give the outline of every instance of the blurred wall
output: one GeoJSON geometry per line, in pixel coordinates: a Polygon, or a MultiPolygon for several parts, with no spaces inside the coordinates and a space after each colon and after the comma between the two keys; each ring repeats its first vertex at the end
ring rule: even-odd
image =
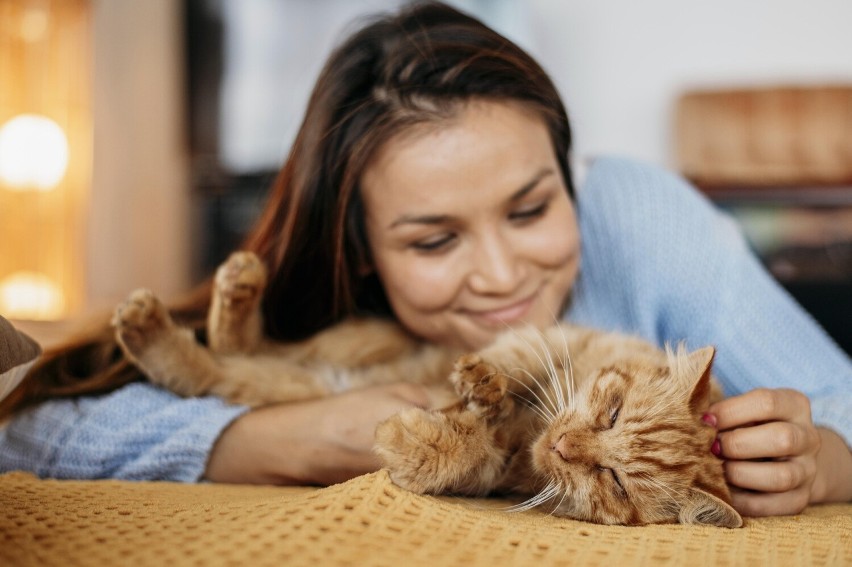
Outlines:
{"type": "Polygon", "coordinates": [[[112,0],[93,0],[94,56],[94,154],[91,205],[88,227],[88,285],[89,309],[110,308],[136,287],[148,287],[167,298],[189,286],[190,251],[188,165],[184,131],[182,11],[180,2],[172,0],[118,1],[112,0]]]}
{"type": "Polygon", "coordinates": [[[674,103],[679,93],[688,88],[835,81],[852,82],[852,3],[847,0],[716,0],[712,2],[685,2],[681,0],[530,0],[531,23],[536,44],[531,47],[555,80],[567,104],[576,133],[576,157],[583,159],[604,153],[620,153],[670,166],[674,166],[671,134],[674,103]]]}

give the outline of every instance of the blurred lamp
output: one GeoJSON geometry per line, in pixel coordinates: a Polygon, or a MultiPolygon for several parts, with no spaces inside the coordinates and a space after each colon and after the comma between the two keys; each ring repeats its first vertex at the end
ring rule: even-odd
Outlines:
{"type": "Polygon", "coordinates": [[[70,316],[84,304],[84,217],[89,191],[92,149],[91,97],[90,0],[0,0],[0,315],[12,319],[55,320],[70,316]]]}
{"type": "Polygon", "coordinates": [[[62,180],[68,165],[68,143],[66,135],[57,123],[43,116],[31,114],[22,114],[11,119],[0,127],[0,181],[11,190],[51,190],[62,180]]]}

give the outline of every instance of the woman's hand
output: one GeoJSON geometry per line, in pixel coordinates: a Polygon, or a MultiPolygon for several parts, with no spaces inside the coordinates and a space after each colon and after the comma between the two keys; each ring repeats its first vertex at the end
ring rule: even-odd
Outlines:
{"type": "Polygon", "coordinates": [[[759,389],[715,403],[707,412],[715,417],[719,434],[712,450],[725,461],[725,474],[732,491],[733,506],[742,514],[751,516],[798,514],[810,503],[833,501],[846,501],[852,498],[852,454],[842,439],[832,431],[816,427],[812,422],[809,399],[802,393],[787,389],[759,389]]]}
{"type": "Polygon", "coordinates": [[[411,407],[428,407],[429,398],[425,389],[414,384],[398,383],[373,387],[306,402],[273,405],[248,412],[233,422],[222,434],[214,446],[208,461],[205,478],[215,482],[267,484],[313,484],[326,485],[344,481],[379,468],[379,462],[371,451],[377,424],[394,414],[411,407]]]}

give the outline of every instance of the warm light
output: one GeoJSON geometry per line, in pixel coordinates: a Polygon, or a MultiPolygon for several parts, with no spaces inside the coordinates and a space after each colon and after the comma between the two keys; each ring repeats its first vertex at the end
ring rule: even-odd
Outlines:
{"type": "Polygon", "coordinates": [[[0,128],[0,181],[9,189],[24,190],[33,189],[45,191],[53,188],[63,179],[68,163],[68,143],[65,133],[55,122],[43,116],[31,114],[21,114],[11,119],[0,128]]]}
{"type": "Polygon", "coordinates": [[[31,6],[23,14],[21,19],[20,32],[21,38],[25,41],[31,43],[43,40],[48,31],[49,19],[44,6],[31,6]]]}
{"type": "Polygon", "coordinates": [[[0,313],[9,318],[18,319],[41,320],[51,320],[60,318],[64,312],[65,304],[63,292],[58,285],[49,278],[41,274],[23,271],[14,273],[0,282],[0,313]]]}

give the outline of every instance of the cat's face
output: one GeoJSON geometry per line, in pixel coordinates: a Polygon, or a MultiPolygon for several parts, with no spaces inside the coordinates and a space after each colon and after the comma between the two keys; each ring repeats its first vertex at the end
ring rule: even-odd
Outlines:
{"type": "Polygon", "coordinates": [[[577,403],[556,415],[533,445],[533,465],[550,486],[553,502],[560,502],[553,513],[600,523],[630,525],[667,522],[700,523],[737,527],[743,523],[740,517],[725,501],[730,501],[721,463],[709,450],[716,432],[700,420],[709,403],[710,369],[714,351],[708,348],[692,354],[671,355],[668,367],[636,363],[600,369],[577,394],[577,403]]]}

